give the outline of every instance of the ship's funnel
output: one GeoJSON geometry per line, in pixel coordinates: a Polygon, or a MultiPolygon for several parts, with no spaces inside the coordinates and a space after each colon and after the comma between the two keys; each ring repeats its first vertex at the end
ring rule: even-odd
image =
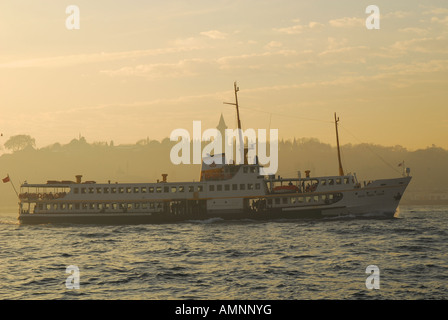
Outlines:
{"type": "Polygon", "coordinates": [[[162,174],[163,181],[161,182],[167,182],[167,178],[168,174],[162,174]]]}
{"type": "Polygon", "coordinates": [[[79,184],[81,183],[82,175],[76,175],[76,183],[79,184]]]}

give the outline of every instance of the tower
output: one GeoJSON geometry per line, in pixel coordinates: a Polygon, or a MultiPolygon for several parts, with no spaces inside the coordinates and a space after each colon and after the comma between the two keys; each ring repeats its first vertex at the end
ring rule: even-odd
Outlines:
{"type": "Polygon", "coordinates": [[[216,128],[220,133],[223,139],[225,136],[225,130],[228,128],[224,120],[222,112],[219,121],[219,122],[216,128]]]}

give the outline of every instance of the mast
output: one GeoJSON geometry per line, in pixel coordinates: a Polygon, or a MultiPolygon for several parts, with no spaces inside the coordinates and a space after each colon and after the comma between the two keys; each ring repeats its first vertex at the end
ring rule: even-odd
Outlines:
{"type": "Polygon", "coordinates": [[[336,116],[336,112],[334,113],[335,123],[336,132],[337,148],[338,156],[339,170],[339,174],[340,176],[344,176],[344,171],[343,171],[341,159],[340,152],[339,138],[338,133],[338,127],[339,117],[336,116]]]}
{"type": "Polygon", "coordinates": [[[239,87],[237,87],[237,83],[235,81],[234,83],[235,100],[236,103],[235,104],[237,113],[238,129],[241,130],[241,123],[239,113],[238,97],[237,92],[239,91],[239,87]]]}
{"type": "Polygon", "coordinates": [[[243,146],[244,149],[244,144],[242,134],[242,130],[239,112],[238,97],[237,92],[239,91],[239,87],[237,87],[237,82],[234,82],[234,89],[235,99],[235,103],[230,103],[224,102],[224,104],[227,104],[236,106],[237,119],[238,131],[240,146],[243,146]]]}

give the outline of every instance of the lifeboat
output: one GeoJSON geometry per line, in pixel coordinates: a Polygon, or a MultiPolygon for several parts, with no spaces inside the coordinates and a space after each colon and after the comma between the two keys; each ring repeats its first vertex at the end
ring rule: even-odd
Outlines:
{"type": "Polygon", "coordinates": [[[284,186],[280,186],[274,187],[273,192],[278,193],[290,193],[299,192],[299,188],[297,186],[291,185],[288,185],[284,186]]]}

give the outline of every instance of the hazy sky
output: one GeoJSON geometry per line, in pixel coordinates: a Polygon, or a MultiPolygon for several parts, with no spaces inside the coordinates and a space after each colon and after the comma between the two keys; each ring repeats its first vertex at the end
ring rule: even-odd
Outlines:
{"type": "Polygon", "coordinates": [[[190,1],[154,0],[101,1],[5,0],[0,3],[0,116],[1,146],[11,135],[28,134],[35,138],[38,148],[57,142],[67,143],[81,134],[89,142],[114,140],[115,144],[132,143],[147,137],[159,140],[169,136],[172,130],[182,127],[192,132],[192,120],[202,120],[203,129],[215,127],[222,112],[229,127],[236,127],[234,108],[222,102],[233,102],[233,82],[238,81],[243,128],[278,129],[280,138],[314,137],[335,145],[333,115],[336,111],[341,119],[341,144],[363,142],[387,145],[401,145],[410,149],[424,148],[434,144],[448,149],[448,2],[431,0],[422,1],[404,0],[347,1],[313,0],[194,0],[190,1]],[[380,10],[380,30],[368,30],[365,25],[367,5],[376,4],[380,10]],[[80,8],[80,30],[66,29],[66,7],[75,4],[80,8]]]}

